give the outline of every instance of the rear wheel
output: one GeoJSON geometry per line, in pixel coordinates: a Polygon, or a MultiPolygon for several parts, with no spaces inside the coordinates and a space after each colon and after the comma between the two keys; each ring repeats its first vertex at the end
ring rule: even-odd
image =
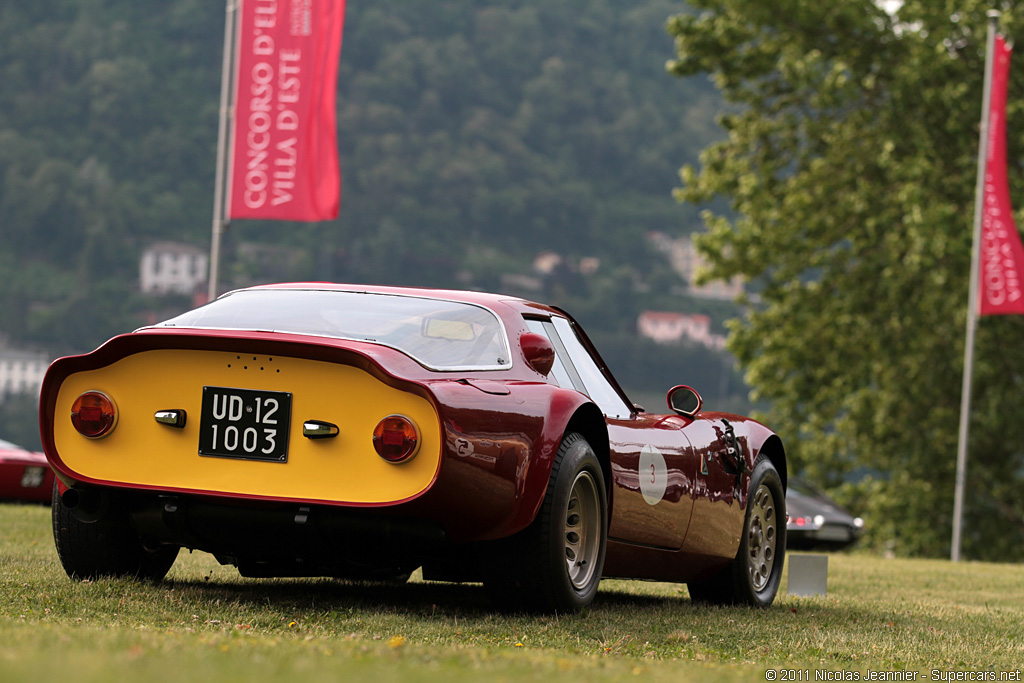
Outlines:
{"type": "Polygon", "coordinates": [[[157,545],[151,548],[145,545],[128,522],[127,516],[109,508],[94,521],[83,521],[64,505],[55,484],[51,510],[55,543],[61,564],[69,577],[79,580],[126,576],[159,581],[166,575],[179,553],[179,546],[157,545]]]}
{"type": "Polygon", "coordinates": [[[593,450],[582,435],[573,432],[564,438],[553,465],[547,492],[536,519],[526,530],[496,545],[494,556],[495,566],[487,572],[485,583],[495,601],[509,609],[527,609],[546,612],[576,612],[591,603],[597,591],[605,558],[607,534],[607,495],[602,468],[593,450]]]}
{"type": "Polygon", "coordinates": [[[786,538],[785,496],[780,477],[771,461],[763,456],[758,459],[751,475],[750,494],[745,515],[743,534],[737,554],[731,564],[711,579],[687,584],[692,600],[717,604],[743,604],[760,607],[767,607],[772,604],[780,584],[784,562],[786,538]]]}

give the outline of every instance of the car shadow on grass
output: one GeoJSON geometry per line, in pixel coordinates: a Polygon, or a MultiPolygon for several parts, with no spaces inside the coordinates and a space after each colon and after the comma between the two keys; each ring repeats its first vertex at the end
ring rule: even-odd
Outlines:
{"type": "Polygon", "coordinates": [[[179,580],[173,581],[174,590],[191,593],[197,599],[204,601],[230,601],[241,605],[266,606],[271,605],[284,609],[351,609],[397,611],[422,614],[437,611],[441,605],[448,611],[456,610],[466,614],[493,612],[486,592],[480,584],[453,584],[426,582],[399,583],[395,582],[356,581],[329,579],[240,579],[236,581],[211,581],[179,580]]]}
{"type": "MultiPolygon", "coordinates": [[[[395,612],[420,615],[430,615],[440,612],[468,617],[521,612],[498,609],[491,600],[487,590],[480,584],[469,583],[357,581],[329,579],[246,579],[241,577],[236,580],[168,580],[163,584],[203,602],[228,601],[245,606],[272,606],[287,610],[320,609],[352,609],[395,612]]],[[[602,589],[587,611],[592,614],[604,611],[674,609],[691,606],[691,602],[685,595],[665,596],[632,593],[620,586],[602,589]]]]}

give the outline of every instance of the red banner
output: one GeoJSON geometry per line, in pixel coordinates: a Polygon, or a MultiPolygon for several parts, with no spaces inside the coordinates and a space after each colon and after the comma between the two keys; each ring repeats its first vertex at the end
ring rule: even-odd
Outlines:
{"type": "Polygon", "coordinates": [[[980,262],[980,300],[979,315],[1024,314],[1024,248],[1012,214],[1006,164],[1006,125],[1005,116],[1009,67],[1011,51],[1002,36],[997,36],[992,70],[991,101],[988,117],[988,152],[986,160],[980,262]]]}
{"type": "Polygon", "coordinates": [[[338,217],[340,198],[340,178],[336,130],[336,85],[346,0],[242,0],[237,44],[235,108],[227,213],[228,219],[263,219],[305,221],[329,220],[338,217]]]}

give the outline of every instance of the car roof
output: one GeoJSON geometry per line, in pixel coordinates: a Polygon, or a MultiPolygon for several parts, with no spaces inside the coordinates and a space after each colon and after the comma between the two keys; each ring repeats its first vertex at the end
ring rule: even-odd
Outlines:
{"type": "Polygon", "coordinates": [[[378,285],[358,285],[328,282],[309,281],[305,282],[279,283],[259,285],[235,291],[272,290],[353,292],[427,298],[474,304],[488,308],[508,322],[507,311],[520,315],[561,316],[571,321],[582,335],[583,345],[627,406],[633,405],[612,372],[608,368],[596,347],[578,325],[572,315],[562,309],[510,295],[477,291],[378,285]],[[503,316],[502,308],[507,312],[503,316]]]}
{"type": "Polygon", "coordinates": [[[245,290],[305,290],[384,294],[438,299],[475,304],[490,307],[500,304],[509,305],[515,308],[522,307],[531,308],[538,307],[554,311],[549,307],[511,295],[464,290],[456,290],[416,287],[372,285],[355,285],[326,282],[297,282],[260,285],[247,288],[245,290]]]}

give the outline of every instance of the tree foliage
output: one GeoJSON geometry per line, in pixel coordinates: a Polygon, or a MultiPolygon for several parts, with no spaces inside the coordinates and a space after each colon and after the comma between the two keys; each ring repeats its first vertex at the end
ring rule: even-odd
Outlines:
{"type": "MultiPolygon", "coordinates": [[[[743,275],[757,293],[731,331],[730,343],[757,394],[771,403],[770,420],[786,437],[792,462],[821,482],[844,485],[844,501],[867,518],[871,545],[903,554],[943,555],[949,552],[978,137],[988,2],[977,1],[907,0],[893,17],[870,0],[813,1],[693,0],[697,13],[679,15],[670,22],[679,55],[668,67],[677,75],[709,74],[728,102],[720,121],[728,136],[702,152],[699,168],[684,167],[678,200],[699,203],[725,197],[729,208],[705,213],[707,229],[698,244],[710,261],[709,278],[743,275]]],[[[973,558],[1024,560],[1024,423],[1017,408],[1024,374],[1024,321],[1019,318],[982,319],[977,346],[964,553],[973,558]]],[[[1009,114],[1011,190],[1024,187],[1019,153],[1024,149],[1024,66],[1012,73],[1009,114]]],[[[1015,27],[1013,2],[1005,2],[1001,28],[1012,39],[1015,27]]]]}
{"type": "MultiPolygon", "coordinates": [[[[643,236],[653,229],[681,235],[692,228],[670,195],[679,159],[693,159],[713,131],[714,89],[700,79],[674,89],[662,68],[672,46],[663,24],[681,6],[674,0],[643,0],[624,7],[611,0],[596,0],[584,6],[569,0],[379,0],[348,4],[338,84],[338,117],[343,186],[341,218],[315,225],[240,221],[229,230],[222,273],[251,275],[229,257],[237,242],[254,241],[303,249],[311,256],[290,277],[395,284],[488,286],[503,272],[525,271],[538,251],[601,258],[609,273],[620,267],[642,273],[651,258],[643,236]]],[[[208,245],[225,3],[184,0],[144,3],[127,0],[40,0],[0,3],[0,277],[0,330],[14,341],[82,351],[131,326],[158,303],[136,296],[139,252],[151,241],[170,239],[208,245]],[[99,298],[99,291],[115,292],[112,315],[76,320],[74,334],[51,323],[99,298]]]]}
{"type": "Polygon", "coordinates": [[[683,218],[669,196],[679,157],[696,158],[702,140],[712,133],[713,100],[709,86],[696,80],[681,92],[667,86],[662,66],[672,46],[663,24],[680,6],[668,0],[645,0],[623,8],[609,0],[598,0],[585,6],[566,1],[451,0],[439,8],[435,1],[383,0],[362,6],[349,5],[339,80],[339,123],[344,181],[342,214],[329,239],[348,255],[337,268],[344,277],[361,281],[443,282],[460,269],[476,271],[474,254],[490,248],[520,260],[547,249],[569,255],[606,257],[610,263],[638,265],[646,256],[644,235],[651,230],[678,230],[683,218]]]}
{"type": "Polygon", "coordinates": [[[50,0],[32,3],[4,3],[0,8],[0,245],[0,331],[17,344],[34,343],[59,351],[87,349],[113,334],[139,325],[139,312],[146,304],[137,294],[139,256],[144,245],[157,239],[202,240],[209,226],[217,107],[218,63],[223,25],[207,4],[191,0],[145,5],[125,0],[50,0]]]}

